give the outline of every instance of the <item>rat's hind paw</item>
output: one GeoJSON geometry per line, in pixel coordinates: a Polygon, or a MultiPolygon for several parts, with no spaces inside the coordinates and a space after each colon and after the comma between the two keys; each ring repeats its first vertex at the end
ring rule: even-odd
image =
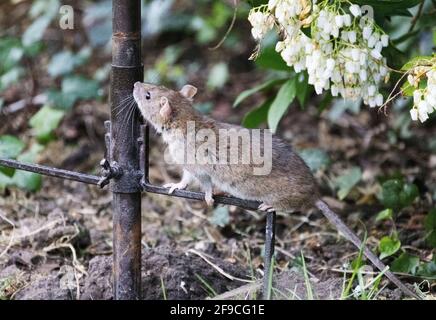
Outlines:
{"type": "Polygon", "coordinates": [[[264,203],[263,203],[259,205],[258,210],[266,212],[272,212],[276,211],[273,207],[264,203]]]}
{"type": "Polygon", "coordinates": [[[182,190],[186,188],[188,184],[180,182],[178,183],[169,183],[164,185],[163,187],[171,189],[167,192],[170,194],[171,194],[177,189],[182,190]]]}
{"type": "Polygon", "coordinates": [[[214,200],[212,194],[213,193],[205,193],[205,200],[206,202],[209,207],[213,206],[214,202],[214,200]]]}

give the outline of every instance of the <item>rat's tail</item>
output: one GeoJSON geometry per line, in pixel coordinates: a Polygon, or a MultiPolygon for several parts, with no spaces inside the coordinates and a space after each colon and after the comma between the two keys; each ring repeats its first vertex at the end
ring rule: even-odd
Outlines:
{"type": "MultiPolygon", "coordinates": [[[[387,268],[382,261],[367,248],[357,236],[340,218],[336,213],[332,211],[326,203],[318,199],[315,204],[316,207],[321,210],[324,216],[344,235],[346,239],[350,241],[359,249],[363,246],[363,253],[381,272],[387,268]]],[[[407,295],[417,299],[421,299],[418,295],[413,292],[402,283],[391,271],[388,270],[383,273],[390,280],[400,289],[407,295]]]]}

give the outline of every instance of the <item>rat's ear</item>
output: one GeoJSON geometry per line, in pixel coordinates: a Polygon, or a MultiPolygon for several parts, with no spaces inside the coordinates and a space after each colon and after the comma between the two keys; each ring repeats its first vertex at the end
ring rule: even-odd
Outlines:
{"type": "Polygon", "coordinates": [[[195,95],[197,92],[197,88],[191,85],[188,84],[184,86],[183,87],[180,91],[181,94],[185,97],[189,99],[192,99],[195,95]]]}
{"type": "Polygon", "coordinates": [[[164,121],[168,121],[171,115],[172,110],[168,100],[166,97],[161,97],[160,102],[160,112],[159,112],[162,117],[164,121]]]}

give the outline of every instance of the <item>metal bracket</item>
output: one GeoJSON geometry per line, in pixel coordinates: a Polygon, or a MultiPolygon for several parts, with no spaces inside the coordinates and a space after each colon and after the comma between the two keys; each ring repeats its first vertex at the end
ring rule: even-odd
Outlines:
{"type": "Polygon", "coordinates": [[[98,183],[98,187],[102,188],[108,184],[109,184],[110,180],[114,178],[120,178],[123,174],[123,170],[114,160],[111,165],[107,159],[102,159],[100,162],[100,166],[102,167],[101,174],[102,176],[98,183]]]}
{"type": "MultiPolygon", "coordinates": [[[[113,147],[111,139],[111,134],[112,126],[111,121],[107,120],[104,124],[106,130],[105,137],[106,155],[105,159],[101,160],[100,165],[102,168],[102,177],[99,181],[98,185],[102,188],[112,181],[111,186],[111,191],[123,193],[132,193],[142,189],[140,182],[148,165],[144,166],[141,160],[141,170],[127,170],[114,160],[113,162],[113,147]]],[[[143,158],[145,156],[145,151],[141,153],[143,158]]],[[[147,141],[140,138],[137,140],[146,141],[147,141]]]]}

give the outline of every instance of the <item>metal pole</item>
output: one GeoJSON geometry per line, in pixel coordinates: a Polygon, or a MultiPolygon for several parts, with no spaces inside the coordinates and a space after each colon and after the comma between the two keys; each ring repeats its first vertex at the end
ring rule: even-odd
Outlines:
{"type": "Polygon", "coordinates": [[[262,291],[264,300],[270,300],[269,284],[270,274],[273,270],[271,270],[272,265],[271,264],[274,254],[275,238],[276,216],[276,212],[266,212],[266,224],[265,237],[264,260],[264,268],[263,287],[262,291]]]}
{"type": "Polygon", "coordinates": [[[135,107],[134,114],[128,120],[125,113],[118,114],[116,108],[127,96],[132,94],[133,86],[136,81],[143,81],[143,70],[141,52],[141,0],[113,0],[112,68],[111,73],[111,88],[110,92],[111,110],[110,143],[109,154],[110,162],[115,163],[120,167],[123,173],[120,177],[111,180],[111,189],[113,193],[113,253],[114,263],[113,270],[114,278],[113,287],[114,299],[121,300],[131,300],[140,299],[141,275],[141,195],[139,168],[140,170],[139,134],[140,117],[135,107]]]}

